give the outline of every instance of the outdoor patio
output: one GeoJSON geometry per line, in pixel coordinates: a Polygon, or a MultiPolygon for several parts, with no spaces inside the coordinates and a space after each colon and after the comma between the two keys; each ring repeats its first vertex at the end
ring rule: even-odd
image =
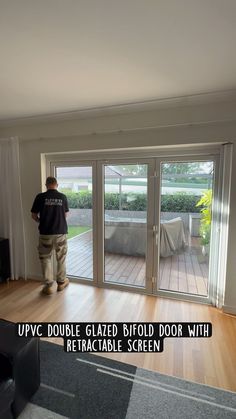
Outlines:
{"type": "MultiPolygon", "coordinates": [[[[183,253],[165,258],[160,258],[160,288],[164,290],[168,290],[194,294],[207,296],[208,266],[206,259],[202,256],[198,238],[189,239],[189,245],[183,253]]],[[[145,280],[145,259],[142,257],[138,257],[107,253],[105,255],[105,281],[142,287],[145,280]]],[[[92,261],[92,236],[91,231],[68,240],[67,271],[68,275],[93,279],[92,261]]]]}

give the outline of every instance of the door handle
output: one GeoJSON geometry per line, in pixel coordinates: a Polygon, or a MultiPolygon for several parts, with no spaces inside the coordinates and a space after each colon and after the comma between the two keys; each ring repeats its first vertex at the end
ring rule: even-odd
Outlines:
{"type": "Polygon", "coordinates": [[[157,247],[158,244],[158,226],[157,225],[153,225],[153,232],[155,239],[155,243],[157,247]]]}
{"type": "Polygon", "coordinates": [[[155,235],[156,247],[158,244],[158,232],[157,231],[155,235]]]}

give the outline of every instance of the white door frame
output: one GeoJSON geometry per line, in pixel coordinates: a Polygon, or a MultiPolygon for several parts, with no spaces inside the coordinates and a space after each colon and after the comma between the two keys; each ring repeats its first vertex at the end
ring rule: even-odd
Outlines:
{"type": "Polygon", "coordinates": [[[215,293],[217,285],[218,265],[213,261],[218,260],[219,236],[220,210],[219,212],[220,205],[219,194],[219,156],[215,155],[209,155],[205,157],[201,155],[194,154],[189,156],[179,157],[161,157],[156,158],[157,187],[156,190],[156,202],[157,210],[155,211],[156,217],[155,222],[158,229],[158,240],[156,244],[154,242],[154,257],[157,261],[154,265],[155,270],[153,274],[155,281],[153,285],[153,294],[166,297],[170,297],[183,300],[190,300],[210,304],[215,297],[215,293]],[[174,291],[164,290],[159,289],[160,274],[159,276],[159,262],[160,258],[159,254],[160,244],[160,205],[161,183],[161,172],[160,174],[161,163],[174,162],[203,162],[206,161],[214,161],[213,193],[212,216],[211,236],[210,243],[211,243],[210,250],[209,266],[208,289],[207,296],[201,296],[188,293],[174,291]]]}
{"type": "Polygon", "coordinates": [[[98,226],[98,235],[99,239],[98,248],[98,286],[106,288],[115,288],[123,290],[141,292],[151,294],[152,292],[152,269],[153,247],[152,238],[153,240],[153,231],[154,209],[152,204],[154,188],[153,180],[154,166],[154,159],[141,158],[137,159],[123,158],[111,159],[101,160],[97,162],[97,184],[98,198],[97,202],[98,226]],[[146,261],[146,279],[144,287],[139,287],[125,284],[121,284],[114,282],[111,283],[105,282],[104,267],[104,169],[104,165],[109,165],[148,164],[147,185],[148,185],[147,192],[147,238],[146,261]]]}
{"type": "MultiPolygon", "coordinates": [[[[64,154],[60,153],[44,155],[46,163],[46,175],[54,174],[55,167],[60,166],[85,166],[92,165],[93,169],[93,235],[94,233],[93,247],[94,279],[92,280],[81,278],[75,279],[79,282],[106,288],[116,288],[124,290],[163,296],[164,297],[186,300],[196,301],[204,303],[212,303],[209,297],[202,297],[180,293],[176,293],[168,291],[157,290],[155,276],[158,269],[157,265],[159,258],[155,257],[158,248],[155,242],[156,238],[158,245],[159,238],[153,230],[153,226],[159,224],[157,208],[160,198],[155,199],[154,197],[156,186],[160,184],[160,177],[158,177],[157,167],[155,162],[166,161],[188,161],[192,159],[195,161],[203,161],[212,160],[216,161],[215,180],[215,197],[219,195],[219,190],[222,184],[219,180],[219,157],[222,146],[218,145],[207,145],[172,148],[161,148],[157,147],[128,150],[124,149],[112,150],[97,150],[64,154]],[[102,166],[109,161],[117,164],[127,162],[134,163],[138,161],[142,164],[145,160],[149,162],[151,169],[149,176],[149,191],[150,199],[149,203],[148,242],[152,244],[149,254],[153,253],[153,261],[152,274],[149,266],[146,288],[140,288],[124,285],[120,286],[113,283],[103,282],[104,266],[103,248],[100,243],[103,243],[103,224],[101,221],[103,218],[103,175],[102,166]]],[[[214,223],[218,229],[218,237],[214,244],[210,258],[210,264],[212,272],[216,272],[216,265],[213,264],[213,253],[218,259],[217,246],[217,240],[219,240],[219,231],[220,213],[219,204],[215,198],[213,213],[214,223]]],[[[210,282],[210,291],[209,295],[213,293],[213,288],[216,289],[217,275],[210,282]]]]}
{"type": "MultiPolygon", "coordinates": [[[[98,283],[98,266],[97,243],[98,237],[97,228],[98,224],[97,223],[97,213],[96,198],[97,194],[96,171],[96,167],[97,161],[88,160],[62,161],[54,162],[53,160],[50,164],[50,172],[54,177],[56,174],[56,169],[59,167],[88,167],[88,166],[92,167],[92,219],[93,223],[92,227],[93,239],[93,278],[76,277],[76,281],[77,279],[82,283],[97,285],[98,283]]],[[[75,277],[69,275],[67,276],[71,279],[75,278],[75,277]]]]}

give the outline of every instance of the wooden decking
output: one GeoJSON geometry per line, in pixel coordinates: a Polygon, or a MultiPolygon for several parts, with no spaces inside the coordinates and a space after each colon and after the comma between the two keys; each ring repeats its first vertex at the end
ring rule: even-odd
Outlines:
{"type": "MultiPolygon", "coordinates": [[[[160,259],[160,289],[194,294],[203,296],[207,295],[208,265],[206,260],[201,254],[201,248],[196,238],[190,241],[188,246],[185,251],[178,255],[160,259]]],[[[105,253],[105,281],[135,286],[144,287],[146,266],[144,257],[138,257],[105,253]]],[[[67,241],[68,242],[67,271],[68,275],[93,279],[93,273],[92,236],[90,231],[67,241]]]]}
{"type": "Polygon", "coordinates": [[[87,232],[68,240],[67,268],[67,274],[69,275],[91,279],[93,278],[93,252],[92,239],[92,235],[91,230],[87,232]]]}
{"type": "Polygon", "coordinates": [[[160,258],[160,289],[167,290],[176,291],[193,294],[207,296],[208,280],[208,263],[206,257],[203,256],[201,252],[201,247],[199,244],[199,239],[194,238],[189,242],[189,246],[182,253],[166,258],[160,258]]]}

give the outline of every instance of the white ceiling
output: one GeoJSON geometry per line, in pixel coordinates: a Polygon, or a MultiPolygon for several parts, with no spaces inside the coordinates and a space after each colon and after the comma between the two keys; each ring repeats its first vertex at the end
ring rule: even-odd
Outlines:
{"type": "Polygon", "coordinates": [[[0,0],[0,120],[36,115],[40,115],[135,102],[236,88],[236,0],[0,0]]]}

